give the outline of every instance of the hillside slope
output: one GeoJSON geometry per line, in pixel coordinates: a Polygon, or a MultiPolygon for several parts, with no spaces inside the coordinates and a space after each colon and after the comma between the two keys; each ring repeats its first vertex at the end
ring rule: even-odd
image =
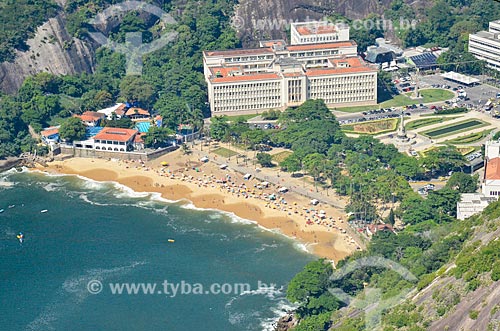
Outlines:
{"type": "Polygon", "coordinates": [[[0,89],[5,92],[10,93],[16,92],[26,77],[33,75],[40,72],[47,72],[62,75],[93,71],[94,57],[94,50],[92,45],[79,39],[70,36],[66,29],[66,21],[63,13],[59,13],[56,17],[50,19],[45,23],[37,28],[36,35],[25,43],[30,47],[27,51],[15,51],[16,56],[14,62],[4,62],[0,64],[0,89]]]}

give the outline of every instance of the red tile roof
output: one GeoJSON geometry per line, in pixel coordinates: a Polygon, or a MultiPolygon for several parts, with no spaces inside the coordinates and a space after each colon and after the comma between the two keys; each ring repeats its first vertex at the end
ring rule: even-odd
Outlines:
{"type": "Polygon", "coordinates": [[[299,72],[294,72],[290,73],[283,73],[283,76],[286,77],[296,77],[303,76],[303,73],[299,72]]]}
{"type": "Polygon", "coordinates": [[[110,127],[106,127],[93,137],[93,139],[102,140],[118,141],[125,142],[129,141],[132,138],[136,135],[138,131],[133,129],[114,128],[110,127]]]}
{"type": "Polygon", "coordinates": [[[216,76],[218,74],[222,75],[222,77],[225,77],[229,75],[230,73],[239,71],[243,73],[243,69],[239,66],[227,66],[225,67],[210,67],[210,72],[211,70],[212,75],[216,76]]]}
{"type": "Polygon", "coordinates": [[[150,114],[147,110],[141,109],[143,108],[132,107],[127,110],[125,114],[127,116],[138,115],[142,115],[149,116],[150,114]]]}
{"type": "Polygon", "coordinates": [[[306,75],[309,77],[327,75],[344,74],[366,72],[375,72],[378,70],[374,67],[369,66],[358,57],[348,57],[346,58],[337,58],[328,60],[335,67],[323,68],[312,68],[307,70],[306,75]]]}
{"type": "Polygon", "coordinates": [[[121,104],[118,108],[116,108],[114,112],[119,116],[125,115],[124,114],[126,109],[126,105],[125,104],[121,104]]]}
{"type": "Polygon", "coordinates": [[[97,121],[100,119],[105,117],[105,114],[100,113],[91,111],[85,111],[83,114],[79,115],[74,115],[72,116],[80,118],[82,121],[86,122],[90,122],[97,121]]]}
{"type": "Polygon", "coordinates": [[[498,157],[494,158],[487,161],[485,173],[485,179],[492,180],[500,180],[500,158],[498,157]]]}
{"type": "Polygon", "coordinates": [[[59,132],[59,128],[55,127],[50,127],[43,130],[41,133],[42,136],[46,137],[50,136],[54,134],[58,134],[59,132]]]}
{"type": "Polygon", "coordinates": [[[297,32],[301,35],[321,34],[325,34],[332,33],[336,32],[336,28],[333,24],[329,24],[327,25],[320,25],[316,27],[300,26],[296,28],[297,32]]]}

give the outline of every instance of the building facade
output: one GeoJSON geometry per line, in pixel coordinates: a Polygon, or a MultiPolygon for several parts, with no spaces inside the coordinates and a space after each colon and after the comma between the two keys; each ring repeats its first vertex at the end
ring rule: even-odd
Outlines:
{"type": "Polygon", "coordinates": [[[477,59],[483,60],[487,62],[487,66],[496,70],[500,71],[500,20],[489,22],[489,31],[481,31],[474,34],[469,34],[469,52],[473,54],[477,59]]]}
{"type": "Polygon", "coordinates": [[[461,200],[457,204],[457,218],[462,220],[483,211],[492,201],[497,201],[500,196],[500,141],[487,141],[485,148],[485,170],[481,185],[481,193],[469,193],[461,194],[461,200]]]}
{"type": "Polygon", "coordinates": [[[290,27],[291,32],[290,45],[296,45],[311,44],[349,40],[349,27],[345,24],[334,24],[324,21],[320,22],[308,22],[292,23],[290,27]]]}
{"type": "MultiPolygon", "coordinates": [[[[349,39],[348,28],[343,30],[335,32],[336,41],[310,44],[302,44],[288,45],[282,40],[262,41],[259,48],[221,51],[203,51],[204,73],[207,82],[210,107],[213,114],[233,112],[256,112],[269,109],[284,109],[291,106],[297,106],[309,99],[323,99],[329,107],[339,107],[377,104],[377,68],[366,64],[357,54],[357,44],[349,39]]],[[[301,31],[300,27],[296,23],[295,30],[301,31]]]]}

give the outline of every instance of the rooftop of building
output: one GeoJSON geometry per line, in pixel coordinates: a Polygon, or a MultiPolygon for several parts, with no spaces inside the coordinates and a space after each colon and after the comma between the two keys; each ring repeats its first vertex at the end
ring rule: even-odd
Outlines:
{"type": "Polygon", "coordinates": [[[235,82],[250,81],[267,80],[280,79],[280,76],[276,73],[248,73],[246,74],[235,75],[231,76],[231,75],[219,77],[212,77],[211,80],[212,83],[228,83],[235,82]]]}
{"type": "Polygon", "coordinates": [[[125,114],[126,116],[139,115],[150,116],[150,114],[147,110],[140,108],[136,107],[132,107],[128,109],[125,114]]]}
{"type": "Polygon", "coordinates": [[[97,112],[90,111],[86,111],[80,115],[75,114],[74,117],[77,117],[81,119],[82,121],[87,122],[97,121],[105,117],[105,114],[97,112]]]}
{"type": "Polygon", "coordinates": [[[486,164],[485,175],[485,179],[490,180],[500,180],[500,157],[489,159],[486,164]]]}
{"type": "Polygon", "coordinates": [[[497,42],[500,42],[500,37],[496,34],[492,32],[486,31],[480,31],[472,35],[472,36],[476,36],[482,38],[497,42]],[[495,35],[497,35],[496,39],[495,36],[495,35]]]}
{"type": "Polygon", "coordinates": [[[263,48],[259,48],[245,49],[243,48],[239,49],[225,50],[203,51],[204,56],[207,57],[228,56],[228,57],[233,56],[257,55],[263,55],[274,54],[273,50],[269,47],[261,47],[263,48]]]}
{"type": "Polygon", "coordinates": [[[48,137],[59,133],[59,127],[50,127],[46,128],[41,131],[41,135],[45,137],[48,137]]]}
{"type": "Polygon", "coordinates": [[[104,127],[98,134],[94,136],[94,139],[101,140],[105,140],[125,142],[130,140],[134,135],[138,133],[138,131],[133,129],[116,128],[110,127],[104,127]]]}
{"type": "Polygon", "coordinates": [[[286,46],[286,42],[283,40],[281,39],[277,39],[279,40],[270,40],[260,41],[259,43],[260,47],[272,47],[276,45],[279,46],[286,46]]]}
{"type": "Polygon", "coordinates": [[[334,58],[329,60],[332,66],[327,68],[316,68],[308,69],[306,73],[307,77],[316,76],[354,73],[367,72],[376,72],[377,68],[367,65],[363,60],[358,57],[348,57],[346,58],[334,58]]]}
{"type": "MultiPolygon", "coordinates": [[[[205,57],[218,57],[222,56],[227,57],[239,56],[262,55],[268,55],[275,54],[276,51],[271,48],[272,47],[265,47],[249,49],[218,50],[212,51],[204,51],[203,53],[205,57]]],[[[303,45],[281,45],[284,46],[283,51],[295,52],[296,51],[309,51],[331,49],[335,49],[339,48],[357,46],[356,42],[352,40],[347,41],[341,41],[326,43],[319,43],[303,45]]]]}
{"type": "Polygon", "coordinates": [[[355,46],[357,45],[355,41],[351,40],[347,41],[342,41],[327,43],[308,44],[306,45],[292,45],[285,47],[289,51],[311,51],[318,50],[331,49],[347,47],[355,46]]]}
{"type": "Polygon", "coordinates": [[[314,35],[321,34],[329,34],[334,33],[342,29],[348,29],[347,25],[339,23],[340,24],[336,24],[326,21],[318,21],[316,22],[299,22],[291,24],[292,29],[294,29],[302,36],[314,35]]]}

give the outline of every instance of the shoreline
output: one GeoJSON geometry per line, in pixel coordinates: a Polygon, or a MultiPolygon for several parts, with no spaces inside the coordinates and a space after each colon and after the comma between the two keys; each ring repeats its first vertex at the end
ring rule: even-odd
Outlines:
{"type": "Polygon", "coordinates": [[[229,169],[222,170],[210,163],[200,164],[196,167],[186,166],[191,161],[182,162],[166,167],[156,166],[162,161],[182,161],[188,158],[175,151],[147,164],[129,161],[77,158],[73,158],[49,163],[48,167],[37,167],[36,169],[49,174],[76,175],[100,182],[115,182],[139,193],[157,193],[170,203],[186,201],[186,205],[191,204],[197,209],[217,211],[230,214],[253,223],[267,231],[278,233],[303,244],[309,253],[332,260],[336,262],[355,251],[357,244],[342,229],[348,225],[342,220],[346,216],[340,211],[328,205],[312,207],[308,203],[308,199],[293,192],[289,192],[278,197],[277,202],[271,202],[263,197],[275,191],[273,187],[264,190],[254,188],[261,182],[255,180],[243,181],[241,175],[229,169]],[[223,183],[218,178],[222,179],[224,175],[230,177],[231,185],[223,183]]]}

